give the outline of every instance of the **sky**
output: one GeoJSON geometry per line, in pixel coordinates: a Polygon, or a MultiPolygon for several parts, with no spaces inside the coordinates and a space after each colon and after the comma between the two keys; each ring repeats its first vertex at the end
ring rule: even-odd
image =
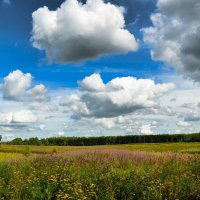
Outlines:
{"type": "Polygon", "coordinates": [[[66,136],[96,136],[119,135],[162,134],[191,133],[200,131],[200,48],[199,44],[200,38],[200,0],[194,0],[100,0],[42,0],[38,1],[32,0],[0,0],[0,133],[3,137],[3,141],[11,140],[17,137],[25,138],[34,137],[40,138],[66,136]]]}

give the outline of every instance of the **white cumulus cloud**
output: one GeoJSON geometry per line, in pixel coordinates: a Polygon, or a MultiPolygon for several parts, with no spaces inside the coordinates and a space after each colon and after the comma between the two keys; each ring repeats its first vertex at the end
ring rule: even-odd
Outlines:
{"type": "Polygon", "coordinates": [[[133,77],[128,77],[116,78],[105,84],[102,80],[99,74],[93,74],[79,82],[80,88],[79,93],[70,95],[67,100],[61,101],[60,105],[68,107],[72,112],[74,118],[89,117],[104,118],[120,116],[121,115],[131,113],[139,109],[150,108],[156,106],[156,100],[161,96],[170,90],[174,88],[174,84],[170,83],[164,84],[156,84],[153,80],[147,79],[137,79],[133,77]]]}
{"type": "Polygon", "coordinates": [[[157,11],[151,15],[151,20],[154,26],[147,28],[143,29],[144,37],[144,41],[152,46],[151,55],[154,60],[159,60],[167,62],[170,65],[176,68],[180,72],[196,81],[200,81],[200,47],[199,43],[200,39],[200,1],[198,0],[158,0],[157,7],[157,11]]]}
{"type": "Polygon", "coordinates": [[[48,99],[48,94],[47,96],[48,91],[44,85],[42,84],[38,84],[40,85],[37,85],[26,93],[31,97],[32,100],[42,102],[40,101],[44,101],[48,99]]]}
{"type": "Polygon", "coordinates": [[[15,112],[13,113],[12,122],[15,123],[32,123],[37,121],[37,117],[36,116],[32,111],[27,110],[23,110],[21,111],[15,112]]]}
{"type": "Polygon", "coordinates": [[[11,72],[4,78],[4,82],[1,84],[0,85],[0,89],[2,92],[4,101],[5,100],[19,101],[26,102],[42,102],[50,100],[50,98],[48,95],[48,91],[46,87],[42,84],[35,85],[35,86],[31,88],[32,84],[33,77],[32,76],[30,73],[23,73],[23,72],[19,70],[14,70],[16,71],[11,72]]]}
{"type": "Polygon", "coordinates": [[[124,10],[123,8],[110,3],[106,3],[102,0],[89,0],[84,4],[75,0],[66,0],[60,7],[53,11],[50,10],[45,6],[32,13],[33,22],[32,37],[33,46],[46,52],[47,57],[50,62],[55,61],[58,63],[73,63],[95,58],[102,55],[113,54],[126,53],[129,51],[134,51],[138,49],[138,44],[134,36],[129,31],[125,29],[124,10]]]}
{"type": "Polygon", "coordinates": [[[4,82],[5,83],[1,84],[1,89],[3,93],[3,98],[7,100],[21,100],[21,98],[25,93],[27,90],[31,85],[32,81],[32,77],[30,73],[23,74],[20,70],[17,70],[10,73],[9,74],[9,75],[4,78],[4,82]]]}

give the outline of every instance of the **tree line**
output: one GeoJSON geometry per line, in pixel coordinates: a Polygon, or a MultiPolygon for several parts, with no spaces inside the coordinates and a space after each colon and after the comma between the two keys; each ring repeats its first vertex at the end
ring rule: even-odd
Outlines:
{"type": "Polygon", "coordinates": [[[140,143],[150,143],[181,142],[200,142],[200,133],[194,133],[192,134],[176,134],[144,135],[136,135],[116,136],[112,136],[90,137],[56,137],[46,138],[40,139],[36,137],[33,137],[28,139],[16,138],[11,141],[5,143],[8,143],[6,144],[19,145],[31,145],[62,146],[82,146],[103,145],[121,144],[140,143]]]}

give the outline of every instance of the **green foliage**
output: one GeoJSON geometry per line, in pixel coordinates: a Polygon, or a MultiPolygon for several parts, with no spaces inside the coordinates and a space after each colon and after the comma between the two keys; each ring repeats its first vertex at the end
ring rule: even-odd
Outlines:
{"type": "Polygon", "coordinates": [[[16,145],[22,145],[23,144],[23,140],[20,138],[16,138],[12,140],[12,143],[16,145]]]}
{"type": "Polygon", "coordinates": [[[200,133],[196,133],[192,134],[171,134],[149,135],[138,135],[118,136],[96,137],[55,137],[43,139],[39,139],[36,137],[23,140],[21,138],[17,138],[8,143],[8,144],[19,145],[38,145],[65,146],[82,146],[103,145],[121,144],[140,143],[164,143],[169,142],[167,143],[176,142],[200,142],[200,133]]]}

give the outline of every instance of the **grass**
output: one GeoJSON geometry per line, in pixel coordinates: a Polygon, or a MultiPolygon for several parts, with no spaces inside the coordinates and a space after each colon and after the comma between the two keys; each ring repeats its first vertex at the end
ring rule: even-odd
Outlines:
{"type": "MultiPolygon", "coordinates": [[[[136,151],[165,152],[178,152],[185,153],[183,152],[192,153],[200,153],[200,142],[196,142],[192,143],[156,143],[136,144],[132,144],[116,145],[112,145],[92,146],[83,146],[85,147],[79,146],[32,146],[28,146],[29,148],[32,153],[50,153],[56,150],[57,153],[60,153],[73,150],[78,150],[85,149],[89,150],[94,149],[100,149],[104,148],[109,149],[124,149],[132,151],[136,151]]],[[[27,146],[21,145],[8,145],[2,144],[0,150],[0,152],[10,152],[23,153],[27,147],[27,146]]]]}
{"type": "Polygon", "coordinates": [[[0,152],[0,162],[6,161],[13,160],[23,159],[24,157],[24,155],[19,153],[8,153],[0,152]]]}
{"type": "Polygon", "coordinates": [[[172,143],[167,144],[144,144],[122,145],[103,146],[87,147],[74,147],[18,146],[12,146],[2,145],[1,150],[21,152],[19,153],[0,153],[0,199],[18,200],[57,199],[92,200],[96,199],[101,200],[173,200],[194,200],[200,199],[200,155],[194,153],[199,151],[200,143],[172,143]],[[44,152],[47,154],[42,154],[38,152],[44,152]]]}
{"type": "Polygon", "coordinates": [[[121,148],[123,148],[129,150],[136,151],[134,150],[146,151],[163,152],[171,152],[188,153],[200,153],[200,143],[198,142],[194,142],[196,143],[156,143],[150,144],[152,143],[144,144],[124,145],[123,144],[121,148]]]}

